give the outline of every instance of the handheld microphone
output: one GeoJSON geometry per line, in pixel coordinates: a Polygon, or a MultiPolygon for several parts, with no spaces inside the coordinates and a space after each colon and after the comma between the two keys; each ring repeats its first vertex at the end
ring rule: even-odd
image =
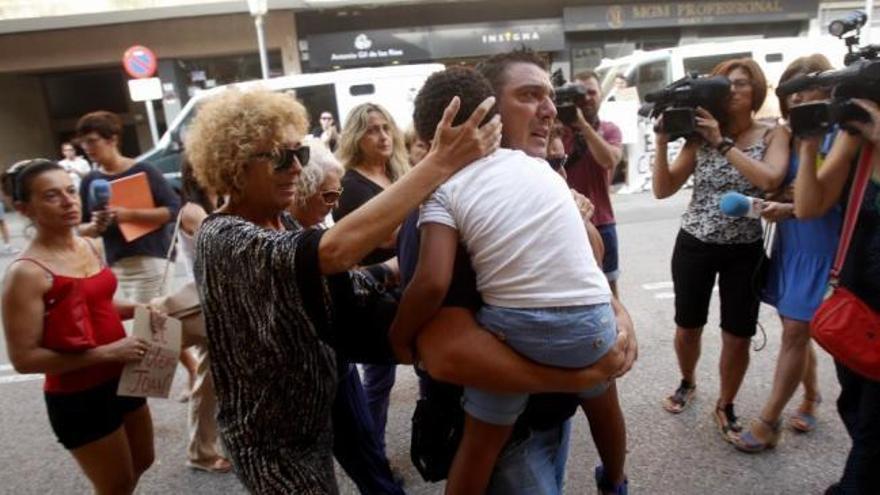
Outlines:
{"type": "Polygon", "coordinates": [[[750,197],[734,191],[730,191],[721,196],[719,204],[721,210],[725,215],[735,217],[760,218],[762,209],[763,201],[762,199],[750,197]]]}
{"type": "Polygon", "coordinates": [[[104,179],[96,179],[90,183],[89,190],[89,200],[94,210],[101,210],[106,209],[111,197],[111,190],[110,183],[104,179]]]}

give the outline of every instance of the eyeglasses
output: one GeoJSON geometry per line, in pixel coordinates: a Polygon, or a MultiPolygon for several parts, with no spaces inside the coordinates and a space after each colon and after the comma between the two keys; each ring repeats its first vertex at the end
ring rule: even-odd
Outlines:
{"type": "Polygon", "coordinates": [[[333,190],[323,191],[320,194],[324,202],[328,206],[332,206],[336,204],[339,200],[343,191],[343,187],[337,190],[333,190]]]}
{"type": "Polygon", "coordinates": [[[730,81],[731,85],[732,88],[737,89],[743,89],[750,86],[752,82],[746,79],[735,79],[737,80],[732,80],[730,81]]]}
{"type": "Polygon", "coordinates": [[[568,155],[563,155],[559,157],[549,158],[546,160],[550,165],[553,170],[558,170],[566,165],[568,159],[568,155]]]}
{"type": "Polygon", "coordinates": [[[308,164],[310,156],[310,150],[308,146],[301,146],[297,148],[279,148],[271,152],[254,154],[252,158],[272,159],[273,171],[279,172],[293,168],[295,158],[301,166],[304,167],[308,164]]]}
{"type": "Polygon", "coordinates": [[[325,120],[333,120],[333,117],[329,116],[324,116],[320,117],[320,120],[324,121],[325,120]]]}

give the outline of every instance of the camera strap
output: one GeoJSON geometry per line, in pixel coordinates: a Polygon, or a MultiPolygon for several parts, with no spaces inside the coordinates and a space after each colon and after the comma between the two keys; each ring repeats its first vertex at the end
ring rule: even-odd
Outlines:
{"type": "Polygon", "coordinates": [[[874,151],[873,143],[867,142],[862,147],[859,161],[847,205],[843,226],[841,232],[840,241],[830,275],[831,285],[837,287],[839,280],[839,276],[851,242],[859,212],[862,204],[869,179],[871,175],[872,156],[874,151]]]}

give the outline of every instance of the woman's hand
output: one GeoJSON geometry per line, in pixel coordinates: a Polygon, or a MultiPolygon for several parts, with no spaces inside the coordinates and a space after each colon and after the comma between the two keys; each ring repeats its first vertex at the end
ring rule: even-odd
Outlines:
{"type": "Polygon", "coordinates": [[[696,127],[696,131],[708,144],[714,148],[718,146],[722,142],[723,138],[721,132],[719,123],[712,115],[712,114],[702,107],[697,107],[695,119],[696,127]]]}
{"type": "Polygon", "coordinates": [[[146,354],[150,348],[150,344],[145,340],[135,337],[130,336],[100,347],[106,361],[127,363],[132,362],[139,362],[146,354]]]}
{"type": "Polygon", "coordinates": [[[107,209],[103,209],[99,210],[93,210],[91,217],[91,222],[94,226],[94,230],[99,235],[105,231],[114,220],[114,216],[113,212],[107,209]]]}
{"type": "Polygon", "coordinates": [[[663,131],[663,118],[661,113],[661,116],[657,118],[653,126],[653,130],[655,135],[655,145],[658,147],[663,147],[665,148],[668,143],[669,139],[669,135],[663,131]]]}
{"type": "Polygon", "coordinates": [[[764,201],[761,216],[769,222],[777,222],[794,217],[794,205],[790,203],[783,203],[772,201],[764,201]]]}
{"type": "Polygon", "coordinates": [[[451,173],[497,150],[501,141],[501,122],[500,115],[496,115],[480,128],[479,124],[495,104],[495,97],[490,97],[483,101],[465,122],[453,128],[452,123],[460,108],[460,99],[455,96],[445,110],[442,118],[437,127],[429,154],[435,154],[440,158],[437,162],[440,166],[449,168],[451,173]]]}
{"type": "Polygon", "coordinates": [[[852,121],[847,123],[861,133],[865,139],[876,145],[880,145],[880,108],[876,102],[864,99],[853,99],[853,102],[859,106],[867,112],[871,118],[871,122],[864,122],[852,121]]]}

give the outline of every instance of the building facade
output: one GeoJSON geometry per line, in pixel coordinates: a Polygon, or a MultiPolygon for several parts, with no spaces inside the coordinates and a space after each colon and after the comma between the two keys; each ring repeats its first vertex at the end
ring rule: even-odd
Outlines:
{"type": "MultiPolygon", "coordinates": [[[[596,66],[602,58],[615,58],[632,52],[701,42],[816,34],[824,29],[830,21],[863,4],[857,1],[795,0],[681,0],[675,1],[533,0],[397,0],[374,2],[354,0],[270,0],[265,29],[271,75],[326,71],[346,68],[429,62],[472,65],[485,56],[524,46],[542,53],[553,66],[568,74],[596,66]]],[[[145,0],[107,1],[103,12],[82,11],[93,2],[37,2],[29,0],[6,0],[21,7],[19,12],[3,6],[0,16],[0,168],[22,158],[57,155],[58,146],[72,134],[77,118],[90,110],[105,109],[120,113],[126,125],[123,151],[132,157],[152,147],[144,104],[131,102],[121,61],[124,50],[134,44],[148,46],[157,56],[164,98],[154,103],[160,132],[192,94],[204,88],[261,77],[254,23],[243,0],[145,0]],[[58,5],[77,10],[53,10],[58,5]]]]}

